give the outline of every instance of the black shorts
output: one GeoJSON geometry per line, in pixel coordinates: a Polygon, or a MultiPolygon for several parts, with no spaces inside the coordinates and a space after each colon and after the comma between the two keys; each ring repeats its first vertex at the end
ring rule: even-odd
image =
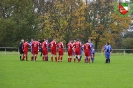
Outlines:
{"type": "Polygon", "coordinates": [[[19,50],[20,54],[23,54],[24,53],[23,50],[19,50]]]}

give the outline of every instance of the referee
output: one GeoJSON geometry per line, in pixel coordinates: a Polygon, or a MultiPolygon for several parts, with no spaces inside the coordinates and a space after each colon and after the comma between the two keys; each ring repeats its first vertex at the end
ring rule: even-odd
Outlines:
{"type": "Polygon", "coordinates": [[[20,60],[22,60],[22,56],[24,52],[23,51],[23,46],[24,40],[23,38],[19,44],[19,50],[20,56],[20,60]]]}

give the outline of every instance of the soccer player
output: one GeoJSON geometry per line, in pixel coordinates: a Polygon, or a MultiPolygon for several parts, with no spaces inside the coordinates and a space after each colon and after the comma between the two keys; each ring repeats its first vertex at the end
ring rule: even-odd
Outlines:
{"type": "Polygon", "coordinates": [[[32,45],[33,40],[32,38],[30,43],[29,43],[31,47],[31,62],[33,59],[32,47],[31,45],[32,45]]]}
{"type": "Polygon", "coordinates": [[[91,52],[91,57],[92,63],[94,63],[95,51],[94,47],[91,52]]]}
{"type": "Polygon", "coordinates": [[[19,50],[20,56],[20,60],[22,60],[22,57],[24,52],[23,51],[23,46],[24,40],[23,38],[19,44],[19,50]]]}
{"type": "Polygon", "coordinates": [[[64,49],[63,41],[62,41],[57,44],[57,45],[59,56],[57,61],[60,62],[62,62],[63,56],[63,47],[64,49]]]}
{"type": "Polygon", "coordinates": [[[23,61],[26,57],[26,61],[28,61],[28,47],[31,45],[27,42],[29,41],[27,39],[23,44],[23,50],[24,54],[22,59],[23,61]]]}
{"type": "MultiPolygon", "coordinates": [[[[80,62],[82,58],[82,54],[83,54],[83,48],[82,47],[84,47],[81,45],[81,47],[80,47],[80,62]]],[[[82,44],[82,43],[81,43],[82,44]]]]}
{"type": "Polygon", "coordinates": [[[42,59],[43,61],[47,61],[48,60],[47,56],[48,58],[48,48],[47,50],[48,46],[47,48],[48,44],[47,42],[44,38],[44,43],[43,41],[41,45],[42,49],[42,55],[43,53],[42,59]]]}
{"type": "MultiPolygon", "coordinates": [[[[49,50],[48,47],[49,43],[48,40],[46,40],[47,44],[47,52],[49,50]]],[[[45,60],[46,61],[48,61],[48,54],[45,60]]]]}
{"type": "Polygon", "coordinates": [[[55,61],[57,61],[56,50],[57,45],[56,44],[56,39],[53,39],[53,41],[51,41],[49,45],[51,49],[51,60],[53,63],[53,59],[55,56],[55,61]]]}
{"type": "Polygon", "coordinates": [[[91,46],[88,42],[83,45],[84,49],[85,59],[84,61],[90,63],[91,51],[91,46]]]}
{"type": "Polygon", "coordinates": [[[32,45],[32,48],[33,58],[35,62],[37,59],[37,58],[39,47],[39,43],[36,38],[32,43],[31,47],[32,45]]]}
{"type": "Polygon", "coordinates": [[[76,62],[76,56],[78,58],[78,62],[80,62],[80,51],[81,43],[78,39],[74,44],[73,46],[75,49],[75,55],[74,62],[76,62]]]}
{"type": "Polygon", "coordinates": [[[95,55],[94,45],[91,40],[92,39],[88,39],[88,41],[91,47],[90,51],[91,53],[91,58],[93,64],[94,61],[94,53],[95,55]]]}
{"type": "Polygon", "coordinates": [[[72,57],[73,53],[72,55],[73,51],[72,48],[73,50],[73,46],[72,41],[69,41],[68,45],[67,43],[68,51],[68,62],[71,62],[72,58],[72,57]]]}
{"type": "MultiPolygon", "coordinates": [[[[76,58],[75,53],[75,47],[73,47],[73,52],[72,52],[74,57],[76,58]]],[[[75,45],[76,41],[77,40],[73,40],[72,46],[73,45],[75,45]]]]}
{"type": "Polygon", "coordinates": [[[107,42],[105,46],[104,47],[104,52],[106,60],[105,63],[110,63],[110,54],[112,50],[111,45],[107,42]]]}

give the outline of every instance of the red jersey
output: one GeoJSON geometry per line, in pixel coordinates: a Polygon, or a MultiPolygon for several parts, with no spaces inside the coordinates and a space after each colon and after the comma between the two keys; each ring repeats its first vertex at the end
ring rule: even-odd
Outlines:
{"type": "Polygon", "coordinates": [[[64,45],[63,44],[61,41],[60,44],[59,42],[57,46],[59,50],[63,50],[64,45]]]}
{"type": "Polygon", "coordinates": [[[41,46],[42,44],[42,50],[47,50],[47,45],[48,45],[46,41],[42,42],[41,46]]]}
{"type": "Polygon", "coordinates": [[[81,44],[80,42],[75,42],[73,46],[75,49],[76,50],[80,50],[81,44]]]}
{"type": "Polygon", "coordinates": [[[90,51],[91,47],[89,43],[85,43],[87,44],[84,44],[84,50],[86,50],[90,51]]]}
{"type": "Polygon", "coordinates": [[[32,45],[32,51],[38,51],[39,47],[39,44],[41,44],[37,41],[33,41],[31,47],[32,45]]]}
{"type": "Polygon", "coordinates": [[[68,47],[68,51],[72,51],[73,45],[72,43],[68,43],[67,45],[68,47]]]}
{"type": "Polygon", "coordinates": [[[24,42],[26,43],[23,43],[23,50],[24,52],[28,52],[28,46],[29,46],[28,42],[24,42]]]}
{"type": "Polygon", "coordinates": [[[56,49],[56,43],[57,42],[53,41],[51,42],[50,43],[50,48],[52,49],[56,49]]]}

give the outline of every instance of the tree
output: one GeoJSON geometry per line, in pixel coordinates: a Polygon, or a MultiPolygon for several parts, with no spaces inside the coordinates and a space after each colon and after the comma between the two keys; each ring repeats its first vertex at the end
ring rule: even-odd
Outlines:
{"type": "Polygon", "coordinates": [[[0,36],[3,36],[0,38],[0,42],[2,42],[0,46],[16,46],[22,38],[26,39],[30,39],[31,38],[36,37],[37,23],[37,19],[36,15],[34,11],[33,5],[31,1],[32,0],[11,0],[13,1],[7,0],[2,0],[2,2],[0,3],[2,14],[0,16],[1,16],[0,21],[0,32],[1,30],[0,36]]]}

